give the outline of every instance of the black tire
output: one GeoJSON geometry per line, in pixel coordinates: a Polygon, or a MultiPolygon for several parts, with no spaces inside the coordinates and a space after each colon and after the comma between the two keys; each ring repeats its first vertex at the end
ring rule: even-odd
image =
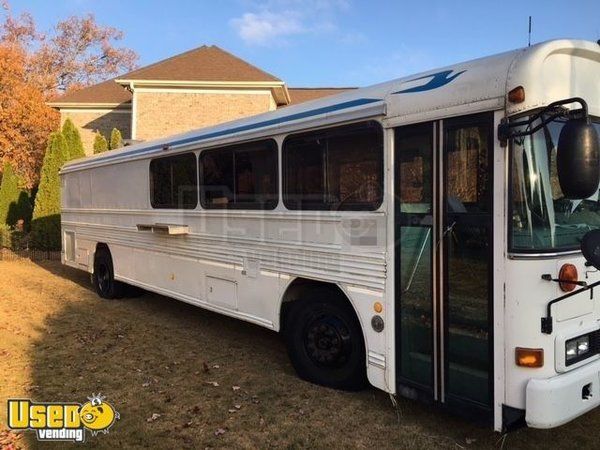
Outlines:
{"type": "Polygon", "coordinates": [[[367,386],[365,349],[361,327],[354,312],[345,300],[338,293],[328,290],[318,289],[293,302],[286,313],[284,333],[289,356],[293,366],[300,377],[305,380],[317,384],[338,389],[354,391],[362,389],[367,386]]]}
{"type": "Polygon", "coordinates": [[[125,284],[114,279],[114,272],[112,258],[108,249],[100,248],[96,252],[94,262],[93,284],[97,293],[101,298],[108,299],[113,299],[122,298],[125,293],[125,284]]]}

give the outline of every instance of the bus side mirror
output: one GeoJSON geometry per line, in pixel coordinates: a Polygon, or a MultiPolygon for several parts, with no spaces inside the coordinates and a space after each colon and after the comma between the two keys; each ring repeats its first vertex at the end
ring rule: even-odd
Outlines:
{"type": "Polygon", "coordinates": [[[597,269],[600,270],[600,229],[590,231],[584,235],[581,243],[581,247],[582,253],[586,260],[590,264],[597,269]]]}
{"type": "Polygon", "coordinates": [[[600,181],[600,142],[595,128],[588,118],[572,118],[565,123],[560,134],[557,147],[557,171],[560,187],[566,199],[585,199],[597,192],[600,181]]]}

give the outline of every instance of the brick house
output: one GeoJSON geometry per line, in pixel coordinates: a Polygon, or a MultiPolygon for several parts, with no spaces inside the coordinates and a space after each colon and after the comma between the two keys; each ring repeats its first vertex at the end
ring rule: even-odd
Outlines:
{"type": "Polygon", "coordinates": [[[104,82],[65,95],[48,104],[60,111],[61,123],[69,117],[80,129],[86,153],[91,154],[94,134],[97,130],[108,138],[113,127],[119,129],[124,139],[149,140],[264,112],[341,92],[350,88],[288,88],[285,82],[270,74],[215,46],[202,46],[104,82]]]}

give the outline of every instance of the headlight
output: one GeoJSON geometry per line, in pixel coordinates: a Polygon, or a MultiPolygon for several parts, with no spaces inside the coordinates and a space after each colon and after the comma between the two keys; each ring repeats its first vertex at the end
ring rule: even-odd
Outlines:
{"type": "Polygon", "coordinates": [[[566,343],[566,360],[570,360],[576,357],[577,355],[577,344],[576,340],[571,340],[566,343]]]}
{"type": "Polygon", "coordinates": [[[577,340],[577,349],[578,355],[584,354],[588,352],[589,352],[589,336],[585,336],[577,340]]]}
{"type": "Polygon", "coordinates": [[[577,359],[581,359],[590,351],[589,340],[589,335],[585,335],[577,338],[572,339],[566,342],[565,347],[566,361],[568,362],[577,359]]]}

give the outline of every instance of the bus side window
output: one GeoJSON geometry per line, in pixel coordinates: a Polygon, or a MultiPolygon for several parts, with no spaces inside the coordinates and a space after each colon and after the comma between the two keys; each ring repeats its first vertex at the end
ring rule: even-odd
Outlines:
{"type": "Polygon", "coordinates": [[[274,140],[265,140],[203,151],[199,158],[200,176],[201,205],[208,209],[274,209],[278,201],[278,177],[277,146],[274,140]]]}
{"type": "Polygon", "coordinates": [[[152,207],[156,209],[195,209],[198,203],[196,157],[194,153],[186,153],[167,157],[163,157],[151,160],[150,165],[150,198],[152,207]]]}
{"type": "Polygon", "coordinates": [[[288,209],[297,210],[376,210],[383,202],[383,130],[377,122],[372,121],[287,136],[283,145],[284,203],[288,209]]]}

